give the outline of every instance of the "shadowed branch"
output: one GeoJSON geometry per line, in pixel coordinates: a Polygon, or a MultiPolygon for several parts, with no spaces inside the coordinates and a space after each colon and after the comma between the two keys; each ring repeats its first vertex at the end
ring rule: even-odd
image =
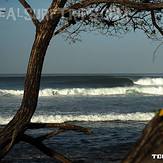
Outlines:
{"type": "Polygon", "coordinates": [[[82,132],[86,134],[90,134],[91,132],[89,128],[85,128],[80,126],[73,125],[66,123],[30,123],[27,127],[27,129],[34,129],[49,128],[56,128],[64,130],[70,130],[80,132],[82,132]]]}
{"type": "Polygon", "coordinates": [[[36,16],[33,10],[29,4],[28,4],[26,0],[19,0],[19,1],[26,10],[27,12],[30,16],[33,23],[36,27],[39,25],[39,21],[36,16]]]}
{"type": "Polygon", "coordinates": [[[72,24],[68,23],[64,25],[56,31],[55,31],[53,36],[57,36],[56,35],[61,33],[65,31],[67,28],[71,26],[71,25],[72,24]]]}
{"type": "Polygon", "coordinates": [[[66,130],[62,130],[60,129],[56,131],[53,131],[44,135],[37,137],[38,140],[43,141],[46,139],[48,139],[54,136],[59,135],[59,134],[64,132],[66,130]]]}
{"type": "Polygon", "coordinates": [[[58,160],[64,163],[71,163],[71,161],[67,158],[61,154],[53,150],[45,145],[40,141],[36,138],[34,138],[28,135],[24,134],[21,138],[21,140],[30,144],[34,146],[40,150],[42,152],[48,156],[56,160],[58,160]]]}
{"type": "Polygon", "coordinates": [[[163,7],[163,3],[159,2],[161,3],[147,3],[137,2],[126,0],[84,0],[80,2],[73,5],[68,8],[72,9],[76,9],[85,8],[91,5],[96,4],[105,3],[109,3],[120,4],[125,6],[131,8],[139,10],[147,10],[145,11],[149,10],[162,9],[163,7]]]}
{"type": "Polygon", "coordinates": [[[153,24],[160,33],[162,35],[163,35],[163,31],[159,26],[156,21],[155,14],[153,10],[151,12],[151,16],[152,22],[153,24]]]}

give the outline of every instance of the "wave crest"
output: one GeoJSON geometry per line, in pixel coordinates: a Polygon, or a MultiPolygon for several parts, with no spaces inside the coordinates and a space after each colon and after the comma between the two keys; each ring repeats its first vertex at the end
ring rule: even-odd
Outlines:
{"type": "MultiPolygon", "coordinates": [[[[135,113],[127,113],[119,114],[115,113],[105,114],[99,114],[81,115],[39,115],[35,116],[32,118],[32,122],[45,123],[58,123],[71,122],[75,121],[88,122],[99,122],[116,121],[147,121],[151,120],[154,116],[154,113],[143,113],[137,112],[135,113]]],[[[0,115],[0,124],[6,124],[10,121],[12,117],[1,117],[0,115]]]]}
{"type": "MultiPolygon", "coordinates": [[[[144,87],[135,86],[131,87],[124,87],[106,88],[79,88],[61,89],[50,89],[52,88],[40,90],[39,95],[41,97],[60,96],[103,96],[122,95],[134,94],[153,95],[163,95],[163,86],[157,86],[144,87]]],[[[2,90],[1,88],[0,92],[0,96],[22,96],[23,94],[23,90],[2,90]]]]}
{"type": "Polygon", "coordinates": [[[134,81],[134,84],[145,86],[163,86],[163,78],[144,78],[140,79],[136,81],[134,81]]]}

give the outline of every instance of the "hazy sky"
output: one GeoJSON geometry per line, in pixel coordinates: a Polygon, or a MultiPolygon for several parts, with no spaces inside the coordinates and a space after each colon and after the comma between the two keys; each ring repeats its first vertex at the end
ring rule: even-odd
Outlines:
{"type": "MultiPolygon", "coordinates": [[[[78,42],[74,44],[70,44],[64,40],[63,35],[58,36],[52,40],[47,53],[43,71],[43,73],[111,73],[163,73],[163,54],[162,56],[163,46],[158,51],[158,55],[154,64],[152,60],[153,52],[156,47],[159,43],[155,41],[149,40],[141,31],[136,33],[131,33],[126,35],[121,38],[106,37],[99,34],[91,33],[86,33],[81,35],[82,42],[78,42]]],[[[10,17],[7,21],[1,14],[0,19],[0,74],[5,73],[25,73],[30,52],[34,37],[34,33],[35,29],[31,22],[20,18],[15,21],[10,17]]],[[[21,7],[17,1],[13,2],[1,0],[0,4],[0,8],[21,7]]],[[[47,8],[49,0],[48,1],[36,0],[32,4],[32,0],[29,0],[34,8],[38,7],[42,7],[47,8]]],[[[16,13],[18,11],[13,11],[16,13]]]]}

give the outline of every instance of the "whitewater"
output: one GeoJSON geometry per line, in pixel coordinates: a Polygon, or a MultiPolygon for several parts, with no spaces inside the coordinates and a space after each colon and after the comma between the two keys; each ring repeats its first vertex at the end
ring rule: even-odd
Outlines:
{"type": "Polygon", "coordinates": [[[146,86],[163,86],[163,78],[144,78],[134,81],[134,84],[146,86]]]}
{"type": "MultiPolygon", "coordinates": [[[[116,95],[124,95],[133,94],[152,95],[163,95],[163,78],[144,78],[134,81],[133,82],[133,86],[116,87],[108,88],[62,88],[64,89],[58,88],[51,88],[41,89],[39,93],[40,98],[41,97],[60,96],[98,96],[105,95],[103,96],[116,95]]],[[[18,90],[4,89],[0,89],[0,96],[22,96],[23,94],[23,90],[18,90]]]]}
{"type": "MultiPolygon", "coordinates": [[[[163,108],[163,77],[145,77],[129,76],[125,77],[99,76],[79,76],[75,77],[69,76],[65,76],[53,77],[49,76],[47,77],[43,77],[39,94],[38,106],[31,122],[36,123],[70,123],[75,125],[79,125],[90,128],[92,132],[90,136],[80,133],[66,132],[50,139],[48,143],[55,147],[53,149],[58,149],[73,158],[79,160],[85,160],[92,163],[97,162],[97,163],[101,162],[105,163],[117,161],[117,152],[122,158],[131,146],[141,134],[144,127],[155,115],[159,109],[163,108]]],[[[0,125],[6,125],[13,117],[20,106],[23,93],[23,78],[17,77],[5,78],[0,77],[0,125]]],[[[43,158],[43,155],[31,147],[26,146],[26,144],[19,144],[11,152],[8,159],[15,162],[27,162],[36,163],[42,158],[43,162],[51,162],[51,160],[47,158],[43,158]]],[[[51,131],[44,129],[36,130],[37,134],[43,135],[51,131]]],[[[33,134],[35,131],[31,130],[29,134],[33,134]]]]}
{"type": "MultiPolygon", "coordinates": [[[[107,88],[80,88],[62,89],[51,89],[53,88],[44,89],[40,90],[39,95],[41,97],[59,96],[98,96],[105,95],[103,96],[116,95],[128,95],[133,94],[152,95],[163,95],[163,87],[159,86],[149,87],[144,87],[135,86],[131,87],[125,87],[107,88]]],[[[23,90],[4,90],[0,89],[0,96],[22,96],[23,94],[23,90]]]]}
{"type": "MultiPolygon", "coordinates": [[[[101,122],[118,121],[141,121],[139,122],[147,121],[151,120],[154,117],[155,113],[143,113],[137,112],[135,113],[119,114],[115,113],[105,114],[99,114],[81,115],[69,115],[71,114],[65,115],[39,115],[35,116],[32,118],[32,122],[37,123],[56,123],[73,122],[77,121],[80,122],[101,122]]],[[[0,124],[3,125],[8,123],[13,117],[6,117],[0,116],[0,124]]]]}

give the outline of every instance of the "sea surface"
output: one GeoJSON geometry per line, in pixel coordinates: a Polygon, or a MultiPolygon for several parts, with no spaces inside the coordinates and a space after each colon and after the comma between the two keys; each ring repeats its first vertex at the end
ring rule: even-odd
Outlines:
{"type": "MultiPolygon", "coordinates": [[[[129,150],[141,134],[144,127],[160,108],[163,108],[163,75],[138,75],[120,74],[118,75],[82,75],[68,75],[47,75],[42,77],[41,85],[37,110],[32,120],[34,122],[38,122],[61,123],[65,122],[86,127],[91,128],[92,134],[90,135],[69,131],[54,137],[44,143],[73,160],[88,163],[117,163],[125,157],[129,150]]],[[[5,125],[13,117],[20,105],[23,93],[23,89],[24,77],[20,75],[0,75],[0,125],[5,125]]],[[[22,142],[15,146],[5,158],[6,161],[16,163],[33,163],[40,162],[45,163],[54,162],[53,160],[43,154],[38,150],[31,146],[22,142]]],[[[30,131],[29,134],[37,136],[48,132],[48,130],[43,129],[35,131],[30,131]]]]}

